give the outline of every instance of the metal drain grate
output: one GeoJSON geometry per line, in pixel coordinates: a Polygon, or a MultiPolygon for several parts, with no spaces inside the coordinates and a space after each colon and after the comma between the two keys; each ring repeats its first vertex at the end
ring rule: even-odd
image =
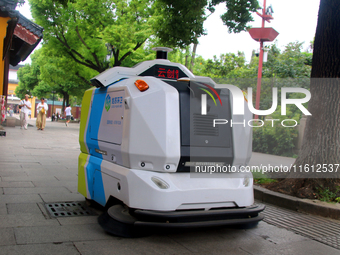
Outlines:
{"type": "Polygon", "coordinates": [[[339,223],[323,218],[304,214],[266,204],[266,209],[262,212],[265,216],[264,221],[269,224],[284,228],[292,231],[296,233],[320,242],[327,245],[340,250],[340,221],[339,223]]]}
{"type": "Polygon", "coordinates": [[[97,214],[87,207],[86,203],[83,201],[79,202],[66,202],[50,203],[46,203],[45,206],[47,210],[52,217],[67,217],[82,216],[86,216],[97,215],[97,214]]]}

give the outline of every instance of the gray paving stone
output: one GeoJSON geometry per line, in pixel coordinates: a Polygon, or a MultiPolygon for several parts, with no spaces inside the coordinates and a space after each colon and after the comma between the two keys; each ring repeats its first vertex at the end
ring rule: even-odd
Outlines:
{"type": "Polygon", "coordinates": [[[22,168],[19,163],[16,163],[12,164],[5,164],[4,166],[4,164],[0,166],[0,173],[2,174],[6,174],[8,172],[24,172],[22,168]]]}
{"type": "MultiPolygon", "coordinates": [[[[313,240],[304,240],[306,241],[301,241],[297,242],[280,244],[276,245],[274,249],[269,248],[262,251],[261,255],[271,255],[275,254],[282,255],[302,254],[315,255],[325,254],[330,255],[339,255],[340,251],[336,249],[313,240]]],[[[245,247],[245,250],[251,254],[260,254],[253,250],[245,247]]]]}
{"type": "Polygon", "coordinates": [[[30,163],[38,163],[39,161],[39,160],[32,157],[25,158],[21,157],[17,157],[17,161],[22,164],[25,163],[23,164],[30,163]]]}
{"type": "Polygon", "coordinates": [[[53,170],[49,170],[49,173],[54,176],[57,177],[61,176],[60,177],[60,179],[65,180],[67,181],[68,179],[66,178],[72,178],[77,177],[78,171],[77,169],[69,169],[65,168],[63,169],[53,170]]]}
{"type": "Polygon", "coordinates": [[[278,228],[274,226],[262,221],[263,222],[260,222],[256,228],[249,230],[248,231],[255,235],[259,236],[271,242],[276,244],[280,244],[298,242],[309,240],[308,238],[298,235],[294,233],[283,228],[278,228]]]}
{"type": "Polygon", "coordinates": [[[258,236],[252,234],[244,230],[240,229],[234,229],[225,227],[223,228],[200,229],[196,230],[195,229],[189,230],[178,230],[178,232],[173,234],[169,234],[170,238],[174,240],[192,252],[202,254],[235,254],[243,252],[245,254],[250,254],[243,249],[247,247],[253,251],[258,251],[261,255],[262,250],[275,247],[275,244],[258,236]]]}
{"type": "Polygon", "coordinates": [[[2,228],[17,227],[22,228],[20,227],[37,226],[59,226],[59,222],[55,219],[46,219],[42,213],[40,215],[38,214],[20,214],[4,215],[0,215],[0,229],[2,228]]]}
{"type": "Polygon", "coordinates": [[[61,226],[62,225],[67,225],[84,224],[96,224],[98,221],[98,215],[96,216],[90,216],[72,217],[61,217],[57,218],[57,219],[61,226]]]}
{"type": "Polygon", "coordinates": [[[60,193],[58,194],[40,194],[41,197],[45,203],[58,202],[69,202],[78,201],[82,201],[84,200],[84,196],[78,193],[60,193]]]}
{"type": "Polygon", "coordinates": [[[33,176],[48,175],[53,176],[53,174],[49,173],[51,172],[47,170],[47,169],[42,166],[37,166],[39,167],[31,168],[26,168],[24,169],[25,173],[29,176],[33,176]]]}
{"type": "Polygon", "coordinates": [[[9,181],[7,182],[16,181],[50,181],[55,180],[55,178],[54,176],[46,175],[41,175],[39,176],[20,176],[2,177],[3,182],[4,181],[9,181]]]}
{"type": "Polygon", "coordinates": [[[75,175],[62,175],[58,174],[60,175],[55,175],[55,179],[56,178],[60,181],[65,181],[69,180],[78,181],[78,176],[74,174],[75,175]]]}
{"type": "Polygon", "coordinates": [[[33,183],[30,181],[10,181],[4,182],[6,181],[1,181],[0,183],[0,187],[23,187],[21,188],[30,187],[34,187],[33,183]]]}
{"type": "Polygon", "coordinates": [[[42,166],[49,167],[56,167],[54,166],[58,165],[62,166],[63,164],[63,162],[62,161],[52,160],[39,160],[39,162],[42,166]]]}
{"type": "MultiPolygon", "coordinates": [[[[82,255],[105,254],[118,254],[122,255],[139,254],[153,254],[157,255],[176,254],[193,254],[192,252],[184,247],[180,244],[170,238],[166,236],[155,236],[142,238],[132,239],[120,238],[111,236],[109,240],[98,241],[78,242],[74,243],[77,248],[81,253],[82,255]]],[[[239,252],[240,255],[247,254],[239,252]]]]}
{"type": "Polygon", "coordinates": [[[26,203],[16,204],[8,203],[7,206],[8,214],[12,215],[23,214],[42,214],[42,213],[37,203],[26,203]]]}
{"type": "Polygon", "coordinates": [[[78,186],[76,182],[74,185],[65,187],[66,188],[72,193],[78,193],[78,186]]]}
{"type": "Polygon", "coordinates": [[[18,195],[23,194],[48,194],[52,193],[53,194],[66,193],[70,193],[70,191],[64,187],[31,187],[29,188],[4,188],[4,194],[14,194],[18,195]]]}
{"type": "Polygon", "coordinates": [[[25,195],[0,195],[0,199],[1,203],[33,203],[42,202],[42,200],[40,196],[36,194],[32,194],[28,195],[24,194],[25,195]]]}
{"type": "Polygon", "coordinates": [[[0,171],[0,176],[5,177],[27,177],[27,175],[21,168],[20,171],[16,171],[12,170],[14,171],[10,170],[0,171]]]}
{"type": "Polygon", "coordinates": [[[20,163],[21,168],[25,170],[25,171],[29,169],[39,169],[43,170],[45,168],[38,162],[34,163],[30,162],[32,163],[24,163],[26,164],[20,163]]]}
{"type": "Polygon", "coordinates": [[[47,243],[81,241],[100,240],[111,239],[111,236],[106,234],[98,224],[88,224],[84,225],[55,226],[28,227],[14,228],[17,244],[47,243]]]}
{"type": "Polygon", "coordinates": [[[14,232],[13,228],[0,228],[0,254],[5,254],[7,253],[2,253],[2,246],[5,245],[12,245],[16,244],[14,232]]]}
{"type": "Polygon", "coordinates": [[[59,243],[55,244],[42,244],[18,245],[4,246],[0,247],[2,253],[0,254],[13,255],[47,255],[45,254],[52,255],[78,255],[80,254],[72,243],[59,243]]]}
{"type": "Polygon", "coordinates": [[[12,150],[8,148],[8,150],[2,152],[1,157],[2,160],[3,158],[2,162],[9,161],[12,159],[15,159],[15,156],[13,154],[13,150],[12,150]]]}
{"type": "Polygon", "coordinates": [[[47,181],[32,181],[32,182],[35,187],[72,187],[77,186],[77,183],[79,182],[72,180],[73,181],[66,180],[60,181],[55,178],[53,179],[55,180],[47,181]]]}
{"type": "Polygon", "coordinates": [[[7,207],[6,203],[0,203],[0,215],[7,215],[8,214],[7,207]]]}
{"type": "Polygon", "coordinates": [[[21,167],[20,166],[20,165],[15,166],[7,165],[8,166],[0,167],[0,175],[3,176],[12,176],[9,174],[14,173],[16,174],[21,173],[25,173],[21,167]]]}

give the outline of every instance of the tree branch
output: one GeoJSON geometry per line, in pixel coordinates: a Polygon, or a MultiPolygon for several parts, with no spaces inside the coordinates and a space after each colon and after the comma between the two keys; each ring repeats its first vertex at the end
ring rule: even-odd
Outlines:
{"type": "MultiPolygon", "coordinates": [[[[134,52],[130,51],[129,51],[123,55],[121,59],[118,60],[119,64],[121,64],[121,62],[134,52]]],[[[135,51],[140,47],[141,47],[146,40],[146,39],[142,42],[137,42],[137,44],[134,48],[133,50],[135,51]]]]}
{"type": "MultiPolygon", "coordinates": [[[[91,49],[90,48],[83,39],[80,34],[78,28],[78,27],[77,25],[75,29],[80,40],[87,49],[91,52],[91,49]]],[[[91,53],[94,58],[96,62],[98,67],[101,69],[102,69],[102,66],[99,61],[97,55],[93,52],[91,53]]]]}
{"type": "Polygon", "coordinates": [[[75,75],[81,80],[85,83],[88,84],[90,84],[90,82],[85,78],[78,73],[80,72],[76,72],[75,75]]]}
{"type": "Polygon", "coordinates": [[[80,64],[88,67],[99,72],[100,72],[104,71],[99,67],[94,64],[90,61],[85,59],[80,53],[73,49],[69,46],[66,39],[63,34],[61,34],[64,40],[64,42],[57,34],[56,37],[61,44],[67,49],[66,51],[76,62],[80,64]],[[77,56],[84,61],[79,60],[76,56],[77,56]]]}

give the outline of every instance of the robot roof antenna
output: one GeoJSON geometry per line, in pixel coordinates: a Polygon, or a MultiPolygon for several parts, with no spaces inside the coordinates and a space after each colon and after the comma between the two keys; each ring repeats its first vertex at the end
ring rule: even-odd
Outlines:
{"type": "Polygon", "coordinates": [[[173,49],[166,47],[155,47],[151,49],[155,51],[156,51],[156,59],[167,59],[167,55],[169,51],[170,52],[174,50],[173,49]]]}

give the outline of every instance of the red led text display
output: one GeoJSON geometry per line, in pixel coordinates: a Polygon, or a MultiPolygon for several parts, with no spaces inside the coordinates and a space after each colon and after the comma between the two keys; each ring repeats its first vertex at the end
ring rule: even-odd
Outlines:
{"type": "Polygon", "coordinates": [[[178,79],[183,77],[187,77],[187,75],[179,68],[175,66],[171,66],[163,65],[156,64],[138,75],[141,76],[151,76],[156,77],[161,79],[165,79],[178,80],[178,79]]]}
{"type": "Polygon", "coordinates": [[[179,70],[168,68],[161,68],[161,67],[157,69],[157,77],[162,78],[172,79],[176,79],[176,81],[179,77],[179,70]]]}

